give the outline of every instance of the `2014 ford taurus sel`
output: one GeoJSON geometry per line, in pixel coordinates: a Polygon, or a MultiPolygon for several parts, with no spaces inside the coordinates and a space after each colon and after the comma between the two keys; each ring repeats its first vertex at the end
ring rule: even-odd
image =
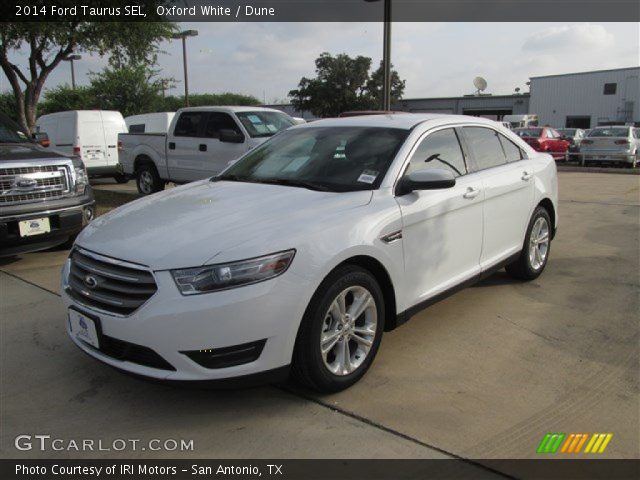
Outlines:
{"type": "Polygon", "coordinates": [[[138,375],[176,381],[216,380],[273,381],[292,373],[298,380],[320,391],[337,391],[358,382],[373,362],[384,330],[393,329],[430,302],[503,266],[516,279],[530,280],[539,276],[545,267],[558,220],[556,166],[547,153],[536,152],[520,138],[494,121],[461,116],[404,114],[329,119],[289,128],[243,156],[219,175],[140,199],[92,221],[77,239],[62,273],[62,297],[68,308],[68,333],[81,350],[109,365],[138,375]]]}

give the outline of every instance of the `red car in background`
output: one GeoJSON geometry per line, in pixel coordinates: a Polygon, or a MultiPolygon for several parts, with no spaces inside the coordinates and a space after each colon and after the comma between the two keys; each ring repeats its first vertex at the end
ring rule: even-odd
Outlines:
{"type": "Polygon", "coordinates": [[[552,128],[548,127],[530,127],[526,128],[517,128],[513,131],[529,144],[534,150],[551,154],[555,160],[563,160],[567,159],[567,153],[569,149],[570,143],[562,138],[559,132],[552,128]]]}

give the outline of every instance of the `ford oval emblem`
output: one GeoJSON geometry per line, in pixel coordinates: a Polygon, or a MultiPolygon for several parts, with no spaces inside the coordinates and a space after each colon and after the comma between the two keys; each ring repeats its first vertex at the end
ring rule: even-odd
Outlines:
{"type": "Polygon", "coordinates": [[[14,184],[15,187],[20,188],[26,189],[35,187],[37,185],[37,181],[34,179],[22,177],[19,177],[15,179],[14,184]]]}
{"type": "Polygon", "coordinates": [[[89,288],[94,289],[98,284],[98,283],[97,279],[93,276],[88,274],[84,277],[83,281],[85,285],[89,288]]]}

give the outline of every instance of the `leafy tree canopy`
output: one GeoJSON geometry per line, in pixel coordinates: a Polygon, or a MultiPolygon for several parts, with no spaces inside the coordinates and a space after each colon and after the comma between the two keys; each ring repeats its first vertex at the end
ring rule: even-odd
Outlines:
{"type": "MultiPolygon", "coordinates": [[[[316,70],[316,77],[311,79],[304,77],[300,80],[298,88],[289,92],[293,104],[298,110],[311,111],[315,116],[326,117],[336,116],[344,111],[377,109],[381,106],[383,76],[382,65],[374,72],[370,74],[372,58],[360,56],[353,58],[346,54],[340,54],[335,57],[325,51],[315,60],[316,70]]],[[[401,80],[397,72],[393,70],[391,75],[392,85],[391,92],[392,102],[401,99],[405,86],[405,81],[401,80]]]]}

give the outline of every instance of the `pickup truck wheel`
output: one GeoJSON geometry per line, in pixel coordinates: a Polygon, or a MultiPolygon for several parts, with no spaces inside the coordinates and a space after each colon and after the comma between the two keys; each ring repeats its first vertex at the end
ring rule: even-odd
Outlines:
{"type": "Polygon", "coordinates": [[[311,300],[300,327],[294,350],[292,365],[292,372],[295,379],[312,389],[322,392],[334,392],[342,390],[356,383],[366,372],[372,363],[379,347],[384,327],[384,298],[379,285],[370,272],[357,266],[348,265],[338,269],[323,282],[311,300]]]}
{"type": "Polygon", "coordinates": [[[122,184],[127,183],[128,179],[125,174],[119,173],[118,173],[113,176],[113,177],[115,181],[119,184],[122,184]]]}
{"type": "Polygon", "coordinates": [[[532,280],[536,278],[541,274],[545,267],[548,259],[550,250],[552,226],[549,214],[544,207],[538,206],[534,212],[531,218],[520,257],[514,262],[506,266],[507,273],[514,278],[521,280],[532,280]]]}
{"type": "Polygon", "coordinates": [[[148,164],[144,164],[136,170],[136,182],[138,191],[143,195],[148,195],[163,190],[164,184],[160,178],[156,169],[155,166],[148,164]]]}

